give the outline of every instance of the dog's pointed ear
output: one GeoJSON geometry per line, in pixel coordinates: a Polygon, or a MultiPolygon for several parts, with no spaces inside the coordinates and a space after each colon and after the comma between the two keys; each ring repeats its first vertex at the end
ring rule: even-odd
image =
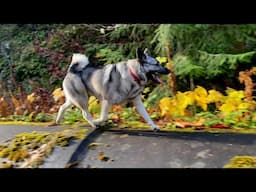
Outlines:
{"type": "Polygon", "coordinates": [[[148,49],[147,47],[144,51],[144,54],[150,56],[151,56],[151,54],[149,50],[148,49]]]}
{"type": "Polygon", "coordinates": [[[139,61],[140,62],[146,59],[146,55],[144,53],[141,48],[138,47],[136,50],[136,56],[139,61]]]}

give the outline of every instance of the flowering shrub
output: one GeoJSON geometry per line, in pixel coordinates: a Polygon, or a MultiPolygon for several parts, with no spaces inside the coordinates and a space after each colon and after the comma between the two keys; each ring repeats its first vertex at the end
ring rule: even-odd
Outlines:
{"type": "Polygon", "coordinates": [[[210,104],[214,104],[215,108],[215,113],[218,113],[219,118],[227,119],[232,116],[234,120],[238,121],[245,117],[245,113],[249,114],[251,114],[250,109],[251,105],[255,105],[255,101],[250,101],[245,98],[245,94],[243,90],[236,90],[229,88],[226,91],[226,96],[215,90],[210,90],[208,91],[201,86],[197,86],[193,91],[182,92],[178,92],[175,97],[165,97],[160,100],[159,105],[162,117],[166,116],[169,117],[174,118],[178,116],[183,116],[193,114],[192,111],[193,107],[199,108],[204,111],[208,110],[210,104]]]}

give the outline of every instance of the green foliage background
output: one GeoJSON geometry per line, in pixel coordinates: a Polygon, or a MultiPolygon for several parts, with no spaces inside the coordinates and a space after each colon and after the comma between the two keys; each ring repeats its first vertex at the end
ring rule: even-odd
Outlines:
{"type": "MultiPolygon", "coordinates": [[[[87,54],[91,62],[98,65],[113,63],[135,57],[135,51],[138,46],[142,47],[146,47],[156,56],[167,56],[165,50],[166,44],[169,44],[174,65],[174,72],[176,76],[179,90],[187,90],[191,88],[191,79],[195,85],[201,85],[208,88],[217,87],[224,90],[227,85],[234,88],[241,86],[237,79],[239,71],[251,68],[255,64],[256,32],[256,24],[184,24],[65,24],[2,24],[0,27],[0,42],[2,46],[6,42],[10,43],[10,55],[13,66],[12,70],[16,81],[22,86],[26,93],[30,93],[35,87],[41,87],[49,89],[51,91],[57,87],[61,87],[61,83],[65,74],[73,53],[77,52],[87,54]]],[[[10,83],[10,68],[5,57],[1,51],[0,60],[0,82],[3,88],[0,92],[2,95],[10,83]]],[[[155,85],[151,85],[152,90],[155,85]]]]}

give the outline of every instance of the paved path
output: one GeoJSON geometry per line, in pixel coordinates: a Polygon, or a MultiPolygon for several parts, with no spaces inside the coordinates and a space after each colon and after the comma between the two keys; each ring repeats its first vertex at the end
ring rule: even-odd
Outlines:
{"type": "MultiPolygon", "coordinates": [[[[49,127],[39,126],[19,125],[1,125],[0,123],[0,143],[15,136],[17,134],[24,132],[40,131],[47,132],[55,132],[62,131],[69,128],[69,126],[59,126],[49,127]]],[[[64,168],[70,157],[77,147],[80,142],[81,141],[74,141],[70,146],[66,147],[58,147],[58,146],[54,149],[52,154],[47,158],[45,162],[40,168],[64,168]]],[[[4,161],[0,158],[0,162],[4,161]]]]}
{"type": "MultiPolygon", "coordinates": [[[[256,156],[256,135],[234,134],[199,133],[184,133],[166,132],[154,133],[149,131],[119,130],[98,130],[91,132],[89,131],[87,139],[80,141],[73,142],[69,147],[59,147],[54,150],[52,154],[40,168],[63,168],[69,162],[80,162],[77,167],[82,168],[90,167],[105,168],[222,168],[228,162],[230,158],[236,155],[247,155],[256,156]],[[101,145],[88,149],[88,145],[93,142],[97,143],[101,145]],[[106,156],[105,161],[99,159],[100,153],[106,156]]],[[[26,126],[4,125],[0,125],[0,142],[21,132],[38,131],[61,131],[67,127],[52,127],[26,126]]]]}
{"type": "Polygon", "coordinates": [[[81,161],[78,167],[83,168],[87,167],[108,168],[222,168],[225,164],[229,162],[229,159],[236,155],[247,155],[256,156],[256,135],[226,134],[200,133],[187,133],[163,132],[157,133],[141,131],[141,132],[136,131],[112,130],[107,130],[109,131],[100,132],[88,138],[85,144],[81,143],[77,153],[72,158],[72,162],[77,161],[81,161]],[[88,150],[87,144],[92,142],[101,143],[103,144],[88,150]],[[102,151],[105,156],[109,157],[109,161],[103,161],[99,159],[99,155],[102,151]]]}

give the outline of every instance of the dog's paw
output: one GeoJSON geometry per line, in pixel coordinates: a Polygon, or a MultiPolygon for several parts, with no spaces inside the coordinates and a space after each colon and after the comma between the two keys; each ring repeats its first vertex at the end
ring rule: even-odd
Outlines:
{"type": "Polygon", "coordinates": [[[95,125],[95,129],[100,129],[102,127],[99,125],[95,125]]]}
{"type": "Polygon", "coordinates": [[[161,131],[159,130],[161,129],[157,126],[155,126],[151,129],[155,132],[161,131]]]}

